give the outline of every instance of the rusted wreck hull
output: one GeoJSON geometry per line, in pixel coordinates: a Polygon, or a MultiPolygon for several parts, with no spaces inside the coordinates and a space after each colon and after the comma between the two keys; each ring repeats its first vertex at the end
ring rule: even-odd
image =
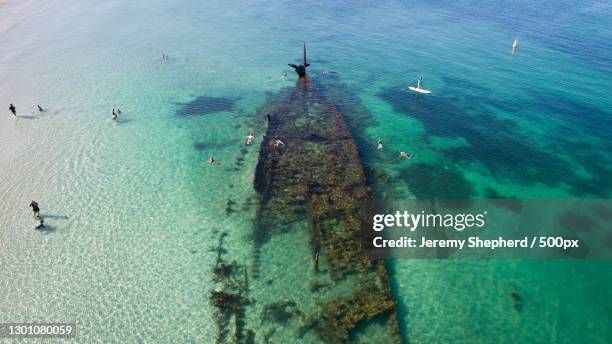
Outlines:
{"type": "Polygon", "coordinates": [[[368,197],[364,173],[350,128],[341,113],[320,92],[312,80],[306,77],[300,79],[295,87],[285,91],[280,100],[262,109],[262,116],[268,116],[269,124],[261,146],[255,177],[255,187],[260,196],[260,202],[254,236],[256,250],[262,249],[267,241],[276,236],[296,229],[295,223],[307,223],[309,242],[313,272],[313,276],[303,276],[306,280],[316,278],[324,274],[329,282],[324,293],[313,287],[311,296],[317,306],[315,311],[309,310],[303,312],[301,331],[313,331],[323,342],[344,343],[357,341],[355,333],[359,332],[367,337],[368,323],[375,319],[384,325],[384,334],[375,334],[380,341],[386,343],[401,343],[395,303],[392,296],[386,268],[383,261],[369,259],[362,245],[361,232],[361,206],[368,197]],[[350,280],[350,290],[346,292],[346,280],[350,280]],[[319,260],[325,267],[319,271],[319,260]],[[343,292],[335,292],[334,288],[340,290],[342,284],[343,292]]]}

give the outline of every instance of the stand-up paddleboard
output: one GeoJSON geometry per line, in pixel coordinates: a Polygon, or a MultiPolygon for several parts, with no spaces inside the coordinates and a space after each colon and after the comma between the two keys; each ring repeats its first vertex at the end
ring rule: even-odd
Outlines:
{"type": "Polygon", "coordinates": [[[422,88],[410,86],[408,89],[418,93],[426,94],[430,94],[432,92],[430,91],[422,88]]]}

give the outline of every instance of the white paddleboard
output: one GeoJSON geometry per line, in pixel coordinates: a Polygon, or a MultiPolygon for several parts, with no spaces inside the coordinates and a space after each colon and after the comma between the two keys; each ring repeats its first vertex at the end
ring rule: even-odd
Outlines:
{"type": "Polygon", "coordinates": [[[431,91],[424,89],[411,86],[407,88],[418,93],[429,94],[431,93],[431,91]]]}

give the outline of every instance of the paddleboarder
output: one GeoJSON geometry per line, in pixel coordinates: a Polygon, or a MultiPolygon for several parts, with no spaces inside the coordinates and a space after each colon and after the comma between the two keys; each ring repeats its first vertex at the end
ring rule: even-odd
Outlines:
{"type": "Polygon", "coordinates": [[[415,86],[409,86],[408,89],[418,93],[428,94],[432,92],[428,90],[423,88],[422,89],[423,82],[423,78],[421,75],[417,80],[417,85],[415,86]]]}

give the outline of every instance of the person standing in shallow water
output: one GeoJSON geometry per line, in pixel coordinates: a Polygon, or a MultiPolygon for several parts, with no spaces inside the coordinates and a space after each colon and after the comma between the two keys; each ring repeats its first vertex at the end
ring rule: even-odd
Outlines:
{"type": "Polygon", "coordinates": [[[246,145],[248,145],[252,144],[253,141],[255,137],[253,133],[250,132],[247,136],[246,139],[246,145]]]}
{"type": "Polygon", "coordinates": [[[28,205],[32,208],[34,216],[39,217],[40,217],[40,209],[38,203],[35,201],[31,201],[30,205],[28,205]]]}
{"type": "Polygon", "coordinates": [[[11,103],[9,107],[9,109],[16,118],[16,110],[15,106],[11,103]]]}

